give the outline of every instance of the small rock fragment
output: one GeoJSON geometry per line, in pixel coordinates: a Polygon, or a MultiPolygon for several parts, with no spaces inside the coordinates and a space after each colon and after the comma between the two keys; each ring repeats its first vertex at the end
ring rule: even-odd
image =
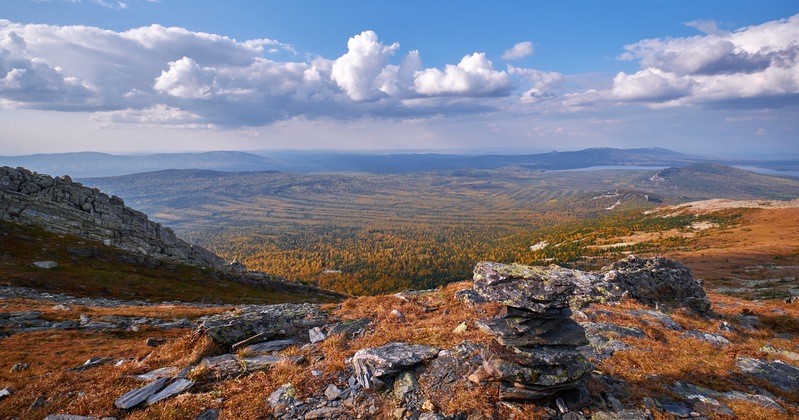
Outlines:
{"type": "Polygon", "coordinates": [[[325,397],[330,401],[333,401],[337,399],[341,396],[342,392],[335,384],[329,384],[325,390],[324,395],[325,393],[325,397]]]}
{"type": "Polygon", "coordinates": [[[466,323],[465,322],[461,322],[455,329],[454,328],[452,332],[456,334],[461,334],[466,332],[468,328],[466,323]]]}
{"type": "Polygon", "coordinates": [[[194,385],[193,381],[186,379],[177,379],[165,388],[157,393],[150,396],[147,400],[147,406],[152,405],[158,402],[184,392],[194,385]]]}
{"type": "Polygon", "coordinates": [[[130,391],[124,394],[117,399],[114,404],[118,409],[126,410],[135,407],[148,399],[152,395],[164,388],[164,387],[169,380],[169,378],[160,378],[140,388],[138,388],[130,391]]]}
{"type": "Polygon", "coordinates": [[[43,269],[51,269],[56,267],[59,265],[54,261],[35,261],[33,264],[35,267],[43,269]]]}
{"type": "Polygon", "coordinates": [[[150,337],[151,338],[147,338],[146,343],[147,346],[152,347],[157,347],[166,343],[167,340],[163,338],[159,339],[150,337]]]}
{"type": "Polygon", "coordinates": [[[323,341],[327,338],[326,334],[322,331],[320,327],[315,327],[313,328],[312,328],[308,331],[309,339],[311,343],[317,343],[323,341]]]}
{"type": "Polygon", "coordinates": [[[393,309],[391,312],[391,316],[392,314],[397,320],[401,322],[405,322],[406,319],[403,313],[397,309],[393,309]]]}

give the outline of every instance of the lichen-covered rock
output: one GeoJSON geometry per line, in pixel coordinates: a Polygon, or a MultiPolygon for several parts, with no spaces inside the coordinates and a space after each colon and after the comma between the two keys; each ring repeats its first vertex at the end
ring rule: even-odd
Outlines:
{"type": "Polygon", "coordinates": [[[352,358],[352,363],[358,383],[364,388],[374,388],[383,385],[385,379],[392,377],[413,366],[433,358],[438,354],[439,350],[435,347],[397,342],[393,342],[383,346],[358,350],[352,358]]]}
{"type": "Polygon", "coordinates": [[[151,396],[164,388],[170,378],[160,378],[142,387],[129,391],[118,398],[113,404],[118,408],[124,410],[130,409],[146,401],[151,396]]]}
{"type": "Polygon", "coordinates": [[[575,287],[574,283],[570,276],[549,269],[515,264],[509,265],[491,262],[480,262],[474,268],[474,290],[489,301],[497,302],[510,307],[525,309],[529,311],[542,313],[552,309],[569,307],[569,300],[575,287]]]}
{"type": "Polygon", "coordinates": [[[276,305],[254,305],[241,307],[234,311],[216,315],[206,316],[199,319],[199,330],[203,331],[218,344],[227,347],[260,333],[262,341],[276,338],[293,339],[298,342],[308,342],[308,329],[323,326],[327,321],[328,315],[320,309],[319,305],[311,304],[280,304],[276,305]]]}
{"type": "Polygon", "coordinates": [[[589,283],[599,277],[574,270],[563,269],[556,267],[545,268],[482,262],[476,266],[474,272],[474,289],[487,300],[501,303],[505,306],[495,318],[476,321],[478,327],[494,336],[492,344],[483,353],[482,372],[476,372],[473,376],[478,383],[484,380],[500,382],[500,398],[506,400],[534,400],[544,398],[559,392],[583,387],[594,366],[582,355],[579,348],[588,344],[584,328],[571,318],[570,302],[577,282],[589,283]]]}
{"type": "Polygon", "coordinates": [[[603,281],[616,286],[627,293],[632,298],[649,305],[666,304],[675,306],[686,307],[700,313],[709,312],[711,305],[701,283],[694,278],[690,270],[681,263],[661,257],[657,257],[645,259],[631,255],[624,259],[617,262],[608,267],[603,268],[603,281]]]}
{"type": "Polygon", "coordinates": [[[783,390],[789,392],[799,390],[799,368],[781,361],[769,361],[739,356],[736,361],[736,365],[741,372],[770,383],[783,390]]]}

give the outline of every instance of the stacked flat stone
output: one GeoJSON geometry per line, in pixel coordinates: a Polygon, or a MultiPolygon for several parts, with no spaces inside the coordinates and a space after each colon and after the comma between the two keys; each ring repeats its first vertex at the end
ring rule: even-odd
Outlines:
{"type": "Polygon", "coordinates": [[[485,352],[483,366],[490,380],[500,382],[501,398],[508,400],[535,400],[550,396],[560,391],[582,387],[593,368],[590,362],[579,352],[578,347],[588,344],[584,329],[572,319],[569,304],[575,285],[568,276],[560,276],[555,272],[543,268],[485,262],[481,262],[474,268],[474,290],[486,299],[505,305],[497,318],[478,321],[478,326],[495,337],[485,352]]]}

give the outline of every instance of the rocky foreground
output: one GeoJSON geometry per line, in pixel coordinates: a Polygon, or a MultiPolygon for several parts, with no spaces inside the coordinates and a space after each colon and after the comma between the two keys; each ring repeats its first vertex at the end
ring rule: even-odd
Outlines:
{"type": "Polygon", "coordinates": [[[76,418],[63,415],[125,418],[374,418],[449,419],[505,418],[624,419],[679,418],[787,418],[799,415],[799,321],[799,310],[787,302],[757,303],[707,295],[685,266],[663,258],[641,259],[632,256],[595,273],[560,268],[480,263],[475,268],[474,281],[434,290],[344,300],[340,305],[294,304],[240,306],[232,310],[202,305],[186,310],[185,317],[83,316],[79,313],[94,304],[110,312],[121,301],[73,301],[63,296],[33,298],[17,289],[2,290],[0,325],[7,337],[2,339],[0,387],[0,412],[4,417],[37,418],[76,418]],[[71,363],[70,349],[52,348],[58,337],[89,358],[83,363],[71,363]],[[13,351],[15,343],[41,343],[35,351],[13,351]],[[37,311],[13,311],[32,302],[47,306],[37,311]],[[60,354],[65,363],[40,358],[60,354]]]}

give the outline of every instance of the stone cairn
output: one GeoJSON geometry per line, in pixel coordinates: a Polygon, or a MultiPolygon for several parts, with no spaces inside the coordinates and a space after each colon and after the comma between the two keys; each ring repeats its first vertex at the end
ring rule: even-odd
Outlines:
{"type": "Polygon", "coordinates": [[[536,400],[551,396],[558,392],[583,387],[593,368],[590,362],[579,352],[578,347],[588,344],[584,329],[570,317],[569,301],[575,286],[568,277],[555,275],[542,268],[486,262],[481,262],[474,268],[474,290],[486,299],[505,305],[496,318],[478,321],[478,326],[494,336],[492,343],[485,351],[482,372],[478,375],[489,381],[499,381],[501,398],[507,400],[536,400]]]}

